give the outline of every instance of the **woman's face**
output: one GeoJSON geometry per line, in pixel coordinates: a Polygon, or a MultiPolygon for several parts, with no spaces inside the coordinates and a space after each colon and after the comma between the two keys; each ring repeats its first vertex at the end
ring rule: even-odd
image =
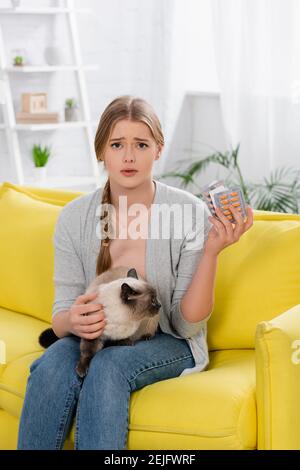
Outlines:
{"type": "Polygon", "coordinates": [[[151,176],[154,160],[158,159],[161,148],[154,139],[148,126],[142,122],[132,121],[123,119],[117,122],[113,129],[106,146],[104,157],[105,167],[111,180],[122,186],[133,187],[147,179],[151,176]],[[138,170],[131,176],[126,176],[121,171],[128,168],[138,170]]]}

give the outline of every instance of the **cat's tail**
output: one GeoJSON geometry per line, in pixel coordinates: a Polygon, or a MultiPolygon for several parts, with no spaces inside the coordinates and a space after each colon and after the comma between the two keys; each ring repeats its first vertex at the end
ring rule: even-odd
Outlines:
{"type": "Polygon", "coordinates": [[[39,337],[39,343],[42,347],[47,348],[52,344],[59,339],[55,334],[52,328],[48,328],[41,333],[39,337]]]}

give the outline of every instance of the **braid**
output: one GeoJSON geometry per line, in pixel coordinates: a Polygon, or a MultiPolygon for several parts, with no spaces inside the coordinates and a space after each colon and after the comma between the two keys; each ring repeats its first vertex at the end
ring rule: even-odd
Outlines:
{"type": "MultiPolygon", "coordinates": [[[[101,239],[101,245],[97,260],[96,271],[96,275],[99,275],[110,268],[112,263],[109,249],[110,239],[107,235],[107,237],[101,239]]],[[[101,204],[111,204],[110,184],[108,179],[104,187],[102,195],[102,199],[101,204]]],[[[102,229],[103,227],[102,219],[106,217],[108,211],[101,211],[100,219],[101,227],[102,229]]],[[[104,229],[101,230],[102,233],[107,231],[109,221],[105,225],[104,229]]]]}
{"type": "MultiPolygon", "coordinates": [[[[164,146],[164,137],[159,119],[151,105],[143,99],[130,95],[124,95],[116,98],[106,107],[101,116],[96,133],[94,143],[96,157],[98,162],[102,161],[105,168],[105,156],[110,136],[116,123],[124,119],[135,122],[140,122],[147,125],[157,145],[164,146]]],[[[101,209],[100,223],[102,231],[101,236],[101,244],[97,260],[96,271],[98,275],[109,269],[112,264],[109,247],[110,245],[110,240],[109,236],[103,236],[107,230],[107,225],[111,223],[111,212],[108,216],[108,222],[103,228],[102,220],[107,216],[102,213],[107,211],[101,209]]],[[[107,204],[111,205],[111,199],[110,182],[108,178],[104,187],[103,191],[101,204],[107,204]]]]}

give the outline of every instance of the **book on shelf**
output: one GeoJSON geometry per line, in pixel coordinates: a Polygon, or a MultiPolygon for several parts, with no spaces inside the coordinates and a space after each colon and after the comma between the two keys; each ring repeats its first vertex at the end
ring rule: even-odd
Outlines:
{"type": "Polygon", "coordinates": [[[59,121],[59,113],[53,112],[37,113],[17,112],[16,115],[16,119],[17,123],[33,123],[37,124],[42,123],[58,123],[59,121]]]}

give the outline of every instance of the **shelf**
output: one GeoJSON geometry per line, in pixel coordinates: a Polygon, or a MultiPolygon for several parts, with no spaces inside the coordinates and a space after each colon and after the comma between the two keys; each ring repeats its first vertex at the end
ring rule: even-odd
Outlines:
{"type": "Polygon", "coordinates": [[[99,124],[98,123],[93,121],[89,122],[85,121],[75,121],[71,122],[48,123],[34,124],[16,124],[15,129],[21,131],[47,131],[63,129],[70,129],[84,127],[95,127],[99,124]]]}
{"type": "MultiPolygon", "coordinates": [[[[9,156],[14,163],[16,178],[19,182],[51,188],[69,189],[95,187],[100,183],[96,179],[98,175],[98,167],[95,160],[94,149],[94,131],[99,122],[93,122],[90,114],[88,93],[86,81],[86,72],[99,70],[100,65],[84,64],[82,58],[79,33],[77,22],[78,18],[77,13],[93,13],[93,9],[83,3],[83,8],[77,8],[74,0],[66,0],[63,4],[36,7],[25,2],[21,2],[21,6],[14,8],[7,3],[6,8],[0,0],[0,51],[5,51],[5,46],[2,26],[3,20],[14,19],[22,26],[22,22],[36,20],[41,24],[48,19],[55,20],[59,14],[64,14],[62,18],[68,22],[68,35],[70,42],[71,55],[75,60],[70,59],[66,62],[58,61],[52,65],[45,60],[24,62],[24,66],[14,66],[13,58],[0,64],[0,85],[2,81],[6,85],[1,95],[5,95],[5,100],[3,113],[4,119],[0,124],[0,138],[6,137],[8,143],[7,147],[9,156]],[[58,122],[45,122],[37,120],[16,122],[17,118],[15,111],[12,90],[13,81],[18,77],[25,83],[35,76],[31,74],[45,74],[44,78],[53,72],[68,72],[76,75],[77,81],[78,99],[81,104],[80,109],[80,121],[65,121],[63,109],[59,110],[58,122]],[[43,181],[37,180],[34,173],[28,175],[28,182],[24,176],[22,152],[20,139],[28,138],[26,133],[34,131],[39,132],[50,131],[72,131],[78,133],[78,129],[86,138],[82,139],[87,147],[87,154],[90,160],[89,169],[83,170],[83,177],[73,176],[60,178],[48,177],[43,181]]],[[[41,83],[43,75],[35,75],[41,83]]],[[[60,174],[59,168],[54,174],[60,174]]],[[[17,23],[15,32],[18,32],[17,23]]]]}
{"type": "Polygon", "coordinates": [[[32,179],[28,178],[24,184],[28,186],[32,186],[50,188],[65,188],[80,187],[90,185],[97,185],[100,181],[95,177],[73,176],[75,177],[69,176],[70,177],[65,177],[51,177],[45,178],[47,179],[43,181],[39,181],[32,179]]]}
{"type": "Polygon", "coordinates": [[[26,14],[33,15],[37,14],[38,15],[51,15],[63,13],[91,13],[91,9],[87,8],[74,9],[62,8],[39,8],[41,9],[30,8],[24,9],[26,8],[0,8],[0,16],[1,14],[8,15],[22,15],[26,14]]]}
{"type": "Polygon", "coordinates": [[[84,66],[68,65],[69,66],[61,65],[52,66],[44,65],[37,66],[31,65],[26,66],[13,66],[7,67],[0,69],[0,71],[7,71],[13,73],[40,73],[62,71],[93,70],[98,70],[100,65],[82,65],[84,66]]]}

